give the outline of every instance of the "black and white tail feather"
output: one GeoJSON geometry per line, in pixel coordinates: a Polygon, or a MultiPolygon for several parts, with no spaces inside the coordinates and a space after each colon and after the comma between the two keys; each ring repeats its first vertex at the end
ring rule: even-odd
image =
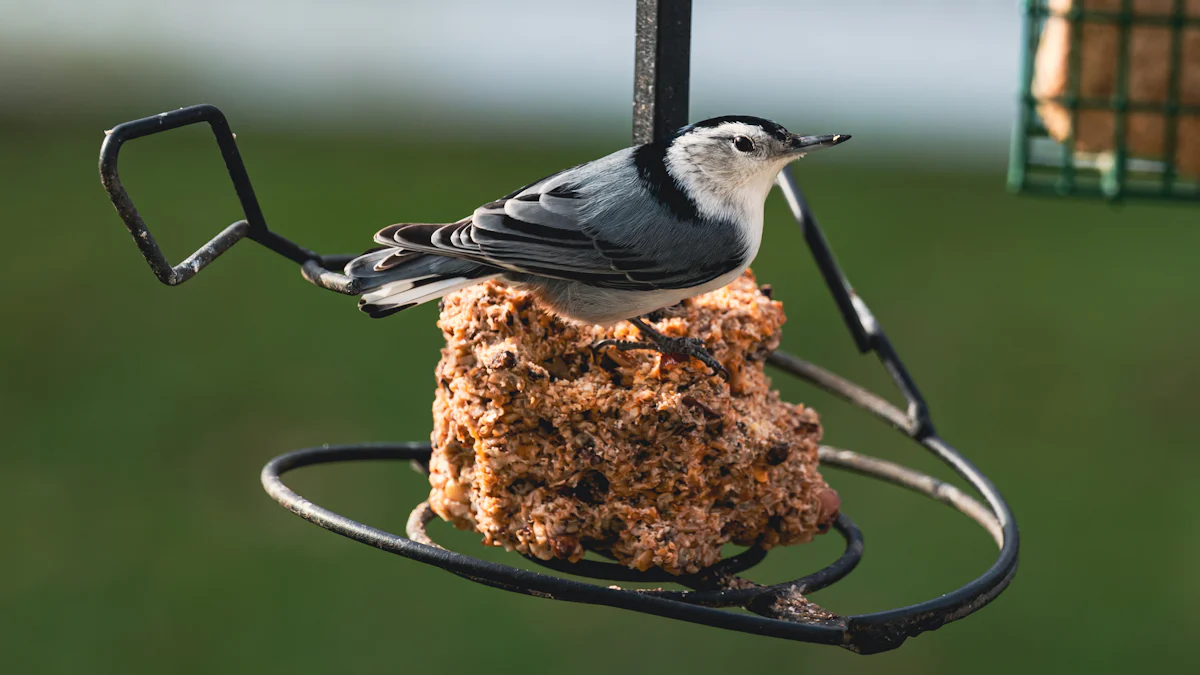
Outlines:
{"type": "Polygon", "coordinates": [[[353,260],[346,268],[346,274],[361,281],[363,291],[359,304],[360,309],[373,318],[382,318],[423,303],[438,299],[453,291],[499,276],[499,271],[462,260],[395,248],[386,248],[367,253],[353,260]]]}

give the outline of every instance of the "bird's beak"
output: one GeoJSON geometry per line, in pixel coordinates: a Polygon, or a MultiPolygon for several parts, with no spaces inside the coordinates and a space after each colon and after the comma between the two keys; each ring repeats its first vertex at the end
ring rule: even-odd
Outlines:
{"type": "Polygon", "coordinates": [[[850,135],[842,134],[811,136],[804,136],[792,134],[790,138],[790,149],[791,153],[801,156],[812,151],[837,145],[851,139],[850,135]]]}

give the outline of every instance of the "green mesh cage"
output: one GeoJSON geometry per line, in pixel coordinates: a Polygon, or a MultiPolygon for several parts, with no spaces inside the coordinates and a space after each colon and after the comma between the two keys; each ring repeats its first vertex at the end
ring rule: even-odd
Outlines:
{"type": "Polygon", "coordinates": [[[1025,24],[1019,112],[1012,142],[1008,183],[1014,191],[1068,195],[1097,196],[1115,200],[1128,197],[1200,201],[1200,0],[1024,0],[1025,24]]]}

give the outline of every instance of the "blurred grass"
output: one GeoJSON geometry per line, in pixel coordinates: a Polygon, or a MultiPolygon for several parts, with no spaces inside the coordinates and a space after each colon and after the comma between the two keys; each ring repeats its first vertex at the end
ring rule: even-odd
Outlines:
{"type": "MultiPolygon", "coordinates": [[[[1197,359],[1200,226],[1195,209],[1022,198],[1004,194],[1002,176],[802,162],[798,174],[849,276],[889,332],[928,398],[941,432],[994,479],[1016,510],[1023,537],[1021,569],[1011,590],[977,615],[870,660],[837,650],[724,632],[636,614],[510,595],[331,536],[283,511],[260,490],[257,471],[270,456],[322,442],[427,438],[439,334],[432,305],[384,322],[371,322],[354,310],[354,301],[305,285],[292,263],[242,243],[185,287],[170,289],[155,282],[108,203],[94,169],[104,121],[84,126],[11,121],[0,126],[0,189],[5,219],[3,327],[0,338],[0,408],[7,446],[0,460],[0,497],[9,516],[0,568],[0,659],[6,672],[651,672],[874,670],[896,673],[1115,672],[1199,663],[1183,637],[1200,632],[1200,515],[1194,489],[1200,439],[1200,363],[1197,359]]],[[[353,252],[368,247],[373,230],[396,220],[435,221],[453,218],[521,183],[615,148],[614,143],[558,147],[454,144],[454,140],[284,135],[239,128],[239,143],[271,227],[320,252],[353,252]]],[[[883,609],[945,593],[982,572],[993,558],[989,538],[965,518],[913,495],[830,470],[830,478],[867,537],[867,556],[852,578],[814,598],[842,614],[883,609]]],[[[211,137],[196,127],[132,143],[123,152],[124,181],[171,260],[177,260],[240,216],[211,137]]],[[[754,268],[788,307],[785,347],[881,391],[892,391],[877,362],[857,355],[777,195],[769,204],[766,244],[754,268]]],[[[404,465],[330,467],[298,473],[291,481],[306,497],[396,532],[426,486],[404,465]]],[[[780,379],[784,395],[822,411],[829,443],[897,460],[948,478],[948,473],[884,426],[810,388],[780,379]]],[[[789,579],[835,558],[840,542],[832,537],[774,553],[752,576],[764,580],[789,579]]],[[[513,557],[435,523],[442,538],[468,553],[511,562],[513,557]]]]}

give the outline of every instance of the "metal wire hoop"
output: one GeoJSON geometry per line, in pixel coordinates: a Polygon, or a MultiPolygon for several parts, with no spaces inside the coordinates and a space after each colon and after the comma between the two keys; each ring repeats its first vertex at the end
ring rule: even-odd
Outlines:
{"type": "MultiPolygon", "coordinates": [[[[634,590],[593,584],[485,561],[439,547],[423,528],[434,515],[423,502],[409,518],[406,537],[374,528],[323,508],[288,488],[281,475],[301,467],[334,462],[391,459],[425,460],[431,451],[428,443],[327,446],[298,450],[276,457],[264,466],[260,477],[265,490],[285,508],[322,528],[391,553],[439,567],[469,580],[508,591],[545,598],[612,606],[738,631],[842,647],[866,655],[896,648],[909,638],[971,614],[995,598],[1009,584],[1017,568],[1015,529],[1003,500],[982,504],[953,486],[903,466],[846,450],[822,447],[821,462],[893,483],[947,504],[978,522],[996,540],[1001,552],[986,573],[961,588],[929,601],[898,609],[846,617],[828,614],[802,597],[844,578],[857,564],[863,549],[862,534],[844,513],[835,525],[848,544],[842,556],[826,568],[797,580],[771,586],[759,586],[733,576],[761,561],[766,554],[753,548],[692,577],[671,577],[662,573],[641,573],[595,561],[546,563],[554,571],[607,580],[653,582],[674,581],[697,590],[634,590]],[[718,607],[743,606],[755,614],[732,613],[718,607]]],[[[883,399],[826,370],[778,351],[768,362],[849,401],[897,427],[904,414],[883,399]]],[[[932,450],[958,457],[955,451],[933,435],[917,440],[932,450]]],[[[988,484],[962,457],[967,479],[981,489],[988,484]]]]}

